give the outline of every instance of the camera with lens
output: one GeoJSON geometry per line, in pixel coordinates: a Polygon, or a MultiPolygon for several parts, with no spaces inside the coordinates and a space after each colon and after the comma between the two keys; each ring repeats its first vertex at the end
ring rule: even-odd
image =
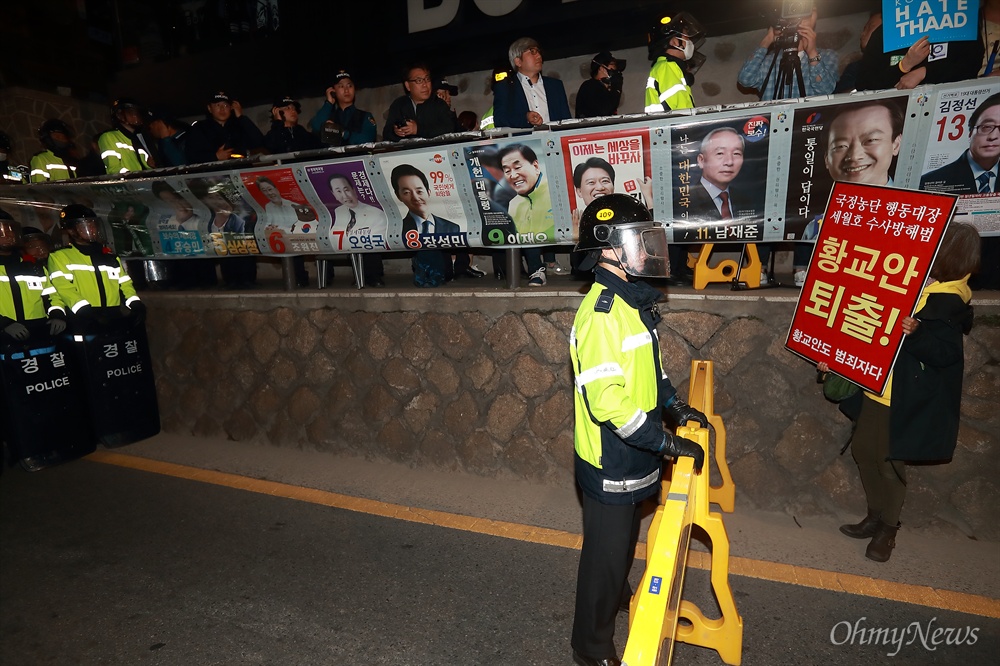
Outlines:
{"type": "Polygon", "coordinates": [[[812,0],[782,0],[780,7],[773,8],[772,25],[775,36],[775,41],[772,47],[776,51],[797,50],[799,39],[798,31],[801,20],[811,15],[814,5],[812,0]]]}

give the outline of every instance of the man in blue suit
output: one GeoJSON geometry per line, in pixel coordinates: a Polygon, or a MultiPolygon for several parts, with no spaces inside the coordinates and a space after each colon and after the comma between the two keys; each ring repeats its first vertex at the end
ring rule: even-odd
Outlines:
{"type": "Polygon", "coordinates": [[[543,58],[539,45],[534,39],[525,37],[514,41],[509,48],[509,61],[517,74],[497,84],[494,90],[494,122],[496,127],[528,128],[571,118],[567,97],[563,84],[560,80],[541,75],[543,58]]]}
{"type": "MultiPolygon", "coordinates": [[[[510,44],[508,56],[516,75],[497,83],[494,88],[494,123],[495,127],[529,128],[572,118],[563,84],[560,80],[541,75],[543,56],[538,44],[533,38],[523,37],[510,44]]],[[[543,254],[544,268],[556,274],[568,273],[556,260],[555,251],[548,249],[543,254]]],[[[523,252],[530,265],[536,263],[540,248],[528,248],[523,252]]],[[[540,285],[545,284],[544,272],[533,284],[540,285]]],[[[530,267],[528,272],[536,277],[530,267]]]]}

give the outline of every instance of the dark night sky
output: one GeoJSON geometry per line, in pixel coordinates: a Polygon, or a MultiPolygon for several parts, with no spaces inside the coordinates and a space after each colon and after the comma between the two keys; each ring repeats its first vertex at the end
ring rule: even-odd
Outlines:
{"type": "MultiPolygon", "coordinates": [[[[524,0],[511,14],[492,18],[480,11],[474,0],[416,0],[431,9],[446,3],[458,3],[455,18],[445,27],[409,34],[407,0],[372,0],[357,2],[306,0],[278,0],[281,26],[276,32],[230,38],[230,24],[223,11],[239,6],[243,0],[207,0],[198,33],[186,25],[179,0],[38,0],[28,3],[3,2],[0,23],[7,27],[8,55],[0,66],[0,83],[53,91],[57,85],[72,88],[74,96],[101,101],[120,94],[139,98],[149,105],[167,105],[182,114],[200,111],[209,91],[223,87],[252,104],[268,101],[274,92],[260,82],[281,82],[282,90],[293,95],[313,94],[340,67],[347,67],[369,87],[396,82],[403,64],[418,59],[449,72],[487,70],[506,59],[507,45],[519,36],[532,35],[542,43],[549,60],[608,50],[643,47],[650,23],[673,8],[688,10],[703,22],[710,36],[764,28],[780,0],[685,0],[667,3],[662,0],[524,0]],[[138,53],[139,63],[121,65],[121,53],[138,53]],[[78,6],[85,6],[86,18],[81,17],[78,6]]],[[[821,17],[868,11],[874,0],[818,0],[821,17]]]]}

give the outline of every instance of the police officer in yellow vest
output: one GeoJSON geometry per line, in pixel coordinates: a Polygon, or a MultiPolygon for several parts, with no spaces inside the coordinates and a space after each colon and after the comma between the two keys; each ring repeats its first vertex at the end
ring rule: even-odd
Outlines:
{"type": "Polygon", "coordinates": [[[20,250],[20,227],[7,212],[0,210],[0,330],[9,337],[19,341],[26,341],[34,334],[46,332],[51,335],[58,335],[66,329],[65,312],[55,290],[52,286],[43,266],[37,263],[29,256],[22,257],[20,250]]]}
{"type": "Polygon", "coordinates": [[[61,300],[70,311],[69,317],[72,324],[84,327],[91,321],[109,322],[127,316],[141,322],[145,316],[145,308],[119,258],[101,239],[100,222],[93,210],[79,204],[70,204],[60,212],[60,226],[69,235],[70,245],[51,254],[48,260],[50,279],[61,300]]]}
{"type": "Polygon", "coordinates": [[[570,353],[575,376],[575,473],[583,495],[583,543],[580,560],[572,642],[574,661],[585,666],[620,665],[614,643],[615,617],[632,595],[627,579],[638,535],[640,516],[637,505],[658,492],[663,457],[691,456],[698,471],[704,463],[704,451],[698,444],[664,430],[662,419],[664,412],[679,426],[693,420],[707,427],[707,417],[681,400],[662,368],[656,327],[660,317],[655,303],[662,297],[660,291],[643,281],[642,277],[665,277],[670,273],[665,229],[653,221],[647,208],[626,194],[609,194],[593,200],[582,213],[577,251],[587,251],[579,269],[595,271],[595,281],[576,314],[570,339],[570,353]]]}
{"type": "Polygon", "coordinates": [[[112,175],[153,168],[152,149],[152,140],[144,133],[143,129],[148,118],[148,113],[133,100],[128,98],[121,98],[113,101],[111,114],[114,129],[105,132],[98,138],[98,145],[107,174],[112,175]]]}
{"type": "Polygon", "coordinates": [[[647,80],[644,109],[646,113],[654,113],[694,107],[691,85],[693,81],[691,62],[697,48],[703,43],[705,36],[704,30],[695,18],[685,11],[672,16],[664,16],[657,21],[648,33],[648,58],[654,62],[647,80]]]}

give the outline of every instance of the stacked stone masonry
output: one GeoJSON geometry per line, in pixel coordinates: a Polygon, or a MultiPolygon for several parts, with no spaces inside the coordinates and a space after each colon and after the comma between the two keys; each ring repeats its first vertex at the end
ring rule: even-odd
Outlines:
{"type": "MultiPolygon", "coordinates": [[[[472,297],[389,299],[299,297],[199,297],[152,294],[149,325],[163,426],[165,432],[408,462],[412,465],[568,486],[572,484],[573,402],[567,339],[580,297],[477,299],[472,297]]],[[[863,515],[863,494],[851,453],[838,453],[850,435],[850,423],[821,394],[812,365],[782,348],[794,303],[695,299],[668,303],[659,330],[665,370],[685,396],[692,358],[711,360],[715,366],[715,407],[726,425],[729,463],[737,488],[738,503],[794,515],[863,515]]],[[[965,344],[966,370],[958,448],[951,464],[910,466],[910,489],[902,520],[909,525],[960,531],[977,539],[1000,540],[995,510],[1000,500],[1000,325],[995,315],[982,317],[965,344]]]]}

